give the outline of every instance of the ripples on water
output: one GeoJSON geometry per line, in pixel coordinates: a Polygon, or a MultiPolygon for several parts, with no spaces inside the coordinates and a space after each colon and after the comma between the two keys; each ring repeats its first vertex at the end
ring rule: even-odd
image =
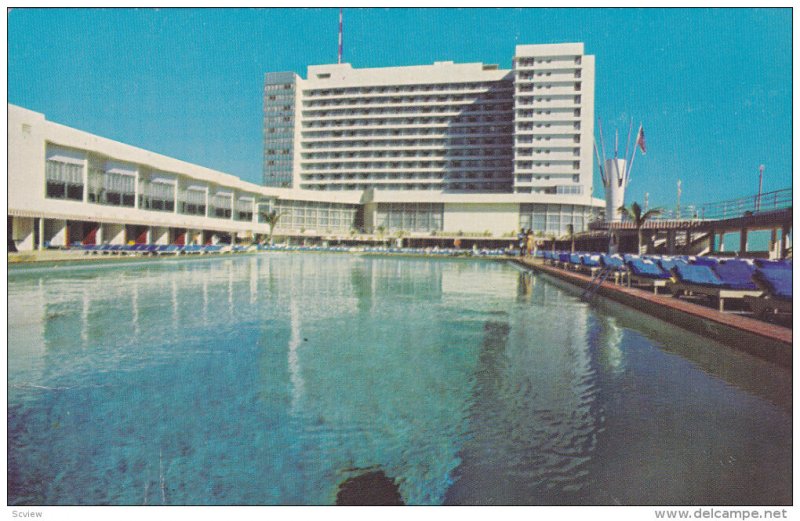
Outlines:
{"type": "Polygon", "coordinates": [[[341,481],[376,468],[395,479],[407,504],[785,504],[791,501],[791,373],[613,304],[585,305],[571,290],[504,265],[466,261],[393,259],[345,256],[272,254],[238,258],[141,263],[136,265],[9,273],[9,504],[332,504],[341,481]]]}

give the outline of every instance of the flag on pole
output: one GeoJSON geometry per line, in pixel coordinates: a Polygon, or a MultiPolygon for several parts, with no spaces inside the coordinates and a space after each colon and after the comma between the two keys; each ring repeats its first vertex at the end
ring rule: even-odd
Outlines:
{"type": "Polygon", "coordinates": [[[645,137],[643,127],[641,124],[640,126],[637,137],[637,144],[642,151],[643,154],[646,154],[646,148],[645,137]]]}

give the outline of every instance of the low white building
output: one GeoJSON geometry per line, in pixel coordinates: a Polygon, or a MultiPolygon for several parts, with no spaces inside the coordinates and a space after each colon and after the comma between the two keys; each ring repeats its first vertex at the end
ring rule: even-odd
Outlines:
{"type": "Polygon", "coordinates": [[[435,191],[379,190],[374,189],[329,191],[268,187],[245,182],[234,176],[134,147],[46,120],[46,115],[8,104],[8,237],[20,251],[49,247],[102,243],[203,244],[218,242],[264,240],[270,231],[263,216],[273,209],[282,214],[275,234],[323,237],[327,235],[348,235],[353,229],[364,233],[404,231],[409,236],[484,234],[498,238],[512,236],[521,226],[560,237],[568,224],[582,231],[591,215],[604,205],[602,200],[584,195],[504,193],[452,193],[435,191]]]}

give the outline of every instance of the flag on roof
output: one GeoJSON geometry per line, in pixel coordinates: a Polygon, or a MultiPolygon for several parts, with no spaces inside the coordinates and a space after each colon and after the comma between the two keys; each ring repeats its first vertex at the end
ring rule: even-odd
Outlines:
{"type": "Polygon", "coordinates": [[[643,154],[646,154],[646,148],[645,137],[643,127],[644,126],[640,125],[637,138],[637,144],[640,148],[641,149],[643,154]]]}

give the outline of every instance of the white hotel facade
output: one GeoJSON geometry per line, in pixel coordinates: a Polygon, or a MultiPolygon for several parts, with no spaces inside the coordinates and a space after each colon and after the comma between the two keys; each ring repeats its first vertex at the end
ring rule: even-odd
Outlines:
{"type": "Polygon", "coordinates": [[[178,244],[262,240],[270,232],[263,215],[273,209],[282,213],[275,234],[322,239],[359,233],[394,234],[401,231],[408,237],[479,235],[506,239],[525,227],[546,235],[562,236],[569,224],[580,232],[605,204],[592,196],[592,145],[594,110],[594,57],[583,54],[583,44],[517,45],[512,71],[481,63],[458,64],[442,62],[422,66],[356,69],[347,64],[309,66],[306,80],[293,73],[267,73],[264,91],[264,187],[235,177],[47,121],[43,114],[8,105],[8,235],[21,251],[76,243],[127,243],[178,244]]]}

